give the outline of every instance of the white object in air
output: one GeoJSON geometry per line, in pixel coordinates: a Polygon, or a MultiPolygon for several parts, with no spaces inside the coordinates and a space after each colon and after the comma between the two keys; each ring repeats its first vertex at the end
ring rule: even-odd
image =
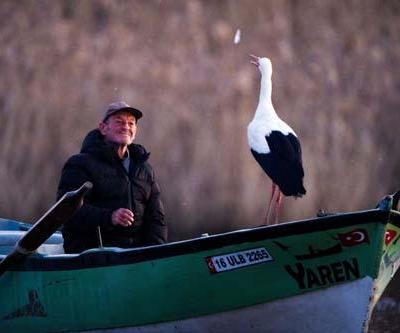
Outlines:
{"type": "Polygon", "coordinates": [[[238,44],[240,41],[241,36],[241,32],[240,29],[237,29],[234,37],[234,44],[238,44]]]}

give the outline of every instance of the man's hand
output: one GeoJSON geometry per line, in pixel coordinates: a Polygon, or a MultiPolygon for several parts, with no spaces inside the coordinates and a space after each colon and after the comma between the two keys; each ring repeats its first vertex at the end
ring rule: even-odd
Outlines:
{"type": "Polygon", "coordinates": [[[119,208],[113,212],[111,217],[113,226],[114,225],[119,225],[127,227],[132,225],[134,221],[134,215],[132,211],[128,209],[123,208],[119,208]]]}

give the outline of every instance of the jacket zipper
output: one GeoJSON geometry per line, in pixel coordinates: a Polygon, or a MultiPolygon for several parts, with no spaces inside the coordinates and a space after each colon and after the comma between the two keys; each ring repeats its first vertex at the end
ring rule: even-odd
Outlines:
{"type": "Polygon", "coordinates": [[[129,176],[129,174],[121,162],[120,166],[122,170],[126,180],[128,188],[128,196],[127,209],[132,210],[130,211],[134,212],[134,210],[133,193],[132,185],[129,176]]]}
{"type": "Polygon", "coordinates": [[[132,198],[133,198],[131,182],[128,176],[126,176],[128,187],[128,206],[127,208],[133,212],[133,203],[132,198]]]}

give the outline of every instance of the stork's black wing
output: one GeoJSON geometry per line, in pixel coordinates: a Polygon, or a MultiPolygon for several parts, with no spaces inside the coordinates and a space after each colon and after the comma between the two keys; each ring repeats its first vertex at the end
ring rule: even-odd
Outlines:
{"type": "Polygon", "coordinates": [[[289,163],[302,163],[302,156],[300,143],[296,136],[291,133],[286,135],[278,131],[272,131],[269,135],[265,137],[269,147],[272,153],[277,155],[283,160],[289,163]]]}
{"type": "Polygon", "coordinates": [[[271,151],[267,153],[259,153],[252,149],[251,150],[252,154],[265,172],[280,189],[285,196],[303,196],[306,192],[303,183],[304,172],[302,164],[301,149],[300,144],[296,136],[292,134],[285,135],[278,131],[273,131],[265,137],[271,151]]]}

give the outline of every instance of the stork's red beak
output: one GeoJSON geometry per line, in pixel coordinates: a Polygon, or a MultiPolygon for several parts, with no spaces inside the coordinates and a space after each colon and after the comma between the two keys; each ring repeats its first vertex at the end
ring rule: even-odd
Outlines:
{"type": "Polygon", "coordinates": [[[250,58],[251,58],[250,63],[255,65],[255,66],[259,67],[260,64],[259,61],[260,58],[252,54],[249,54],[250,58]]]}

